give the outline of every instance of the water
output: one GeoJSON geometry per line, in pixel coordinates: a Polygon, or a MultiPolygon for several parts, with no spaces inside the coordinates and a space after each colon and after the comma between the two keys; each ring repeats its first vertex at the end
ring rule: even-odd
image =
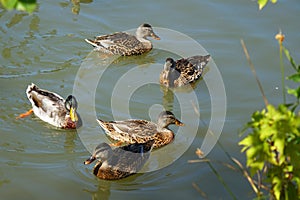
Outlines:
{"type": "MultiPolygon", "coordinates": [[[[152,167],[159,160],[158,165],[179,149],[188,149],[170,160],[177,160],[170,165],[155,171],[135,175],[119,181],[106,181],[97,179],[91,172],[93,166],[86,166],[82,163],[90,154],[87,149],[99,142],[93,138],[89,147],[81,141],[85,133],[96,134],[101,141],[106,139],[95,121],[89,123],[83,133],[53,128],[33,116],[19,120],[15,120],[16,115],[31,108],[24,91],[32,81],[41,87],[58,93],[65,97],[72,92],[80,66],[90,53],[91,47],[82,40],[96,35],[137,28],[140,23],[147,22],[156,27],[166,28],[186,34],[201,44],[212,57],[222,76],[225,85],[227,102],[227,114],[224,127],[219,141],[231,155],[244,162],[244,156],[239,153],[240,149],[237,144],[239,140],[238,132],[249,119],[252,112],[263,107],[263,100],[249,68],[239,41],[244,39],[269,101],[276,104],[281,102],[281,83],[277,42],[274,37],[280,28],[286,36],[285,44],[292,53],[296,63],[299,63],[299,36],[298,15],[300,4],[295,0],[287,2],[281,1],[274,5],[269,5],[262,11],[258,11],[254,1],[200,2],[191,0],[183,2],[178,1],[167,2],[157,1],[146,2],[136,1],[99,1],[95,2],[85,1],[80,4],[79,14],[72,13],[77,7],[68,1],[47,1],[39,2],[38,10],[30,15],[21,12],[0,10],[1,65],[0,72],[1,95],[0,188],[0,199],[63,199],[67,198],[80,199],[142,199],[167,198],[180,199],[184,198],[195,199],[205,198],[193,187],[194,183],[206,194],[208,199],[231,199],[230,195],[206,163],[187,163],[197,158],[194,151],[202,145],[211,118],[211,100],[206,83],[211,77],[212,64],[203,81],[199,81],[195,89],[198,100],[200,113],[200,123],[196,121],[194,109],[183,110],[191,116],[185,120],[186,126],[179,129],[174,126],[170,127],[177,132],[175,141],[164,149],[153,153],[152,167]],[[191,134],[195,129],[197,134],[194,139],[191,134]]],[[[141,80],[159,71],[166,57],[175,55],[170,52],[155,49],[146,55],[130,58],[120,59],[106,70],[96,86],[95,98],[92,98],[94,91],[87,88],[82,98],[90,97],[95,106],[95,111],[89,115],[94,119],[95,115],[105,120],[111,120],[113,116],[123,119],[130,117],[156,120],[156,116],[163,105],[170,109],[181,119],[184,114],[179,107],[180,100],[164,94],[157,84],[146,84],[134,91],[129,102],[130,113],[125,112],[126,104],[121,99],[127,94],[126,89],[120,92],[115,107],[111,106],[112,92],[120,79],[133,68],[142,75],[141,80]]],[[[252,199],[253,193],[248,183],[239,172],[226,167],[222,163],[230,162],[226,157],[220,146],[216,145],[208,155],[213,164],[235,196],[239,199],[252,199]]],[[[162,41],[153,41],[154,45],[181,42],[162,37],[162,41]]],[[[101,64],[94,64],[95,75],[101,72],[101,64]]],[[[81,112],[92,106],[81,102],[81,112]]],[[[178,95],[188,95],[192,92],[179,92],[178,95]]],[[[81,74],[79,84],[84,84],[81,74]]],[[[189,51],[182,48],[182,52],[189,51]]],[[[286,74],[292,71],[287,69],[286,74]]]]}

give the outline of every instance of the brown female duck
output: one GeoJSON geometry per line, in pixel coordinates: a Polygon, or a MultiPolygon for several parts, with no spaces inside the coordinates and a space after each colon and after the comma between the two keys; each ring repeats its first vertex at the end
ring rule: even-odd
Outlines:
{"type": "Polygon", "coordinates": [[[85,41],[95,47],[95,50],[110,54],[125,56],[138,55],[145,53],[151,50],[152,46],[151,42],[146,37],[151,37],[157,40],[161,39],[154,33],[154,32],[150,24],[142,24],[137,28],[136,35],[132,35],[124,32],[118,32],[111,34],[98,36],[94,39],[85,39],[85,41]]]}
{"type": "Polygon", "coordinates": [[[144,165],[149,158],[152,147],[154,143],[154,140],[150,140],[145,143],[137,143],[113,149],[106,143],[102,143],[97,146],[94,151],[91,157],[84,162],[84,164],[88,164],[92,163],[96,158],[98,160],[94,167],[93,172],[94,175],[102,179],[109,180],[115,180],[127,177],[138,172],[144,165]]]}
{"type": "Polygon", "coordinates": [[[108,122],[100,120],[97,120],[100,125],[105,131],[108,136],[119,142],[116,144],[123,143],[127,143],[131,144],[136,143],[144,143],[150,140],[155,140],[153,147],[158,148],[168,144],[173,141],[174,137],[174,132],[167,128],[170,124],[174,124],[178,126],[183,126],[184,124],[177,119],[175,117],[173,113],[169,111],[164,111],[159,114],[157,125],[153,122],[145,120],[136,119],[132,119],[123,121],[110,121],[108,122]]]}
{"type": "Polygon", "coordinates": [[[187,58],[182,58],[176,61],[175,61],[171,58],[167,58],[162,71],[160,74],[160,84],[161,84],[167,87],[180,87],[194,82],[201,77],[204,68],[207,64],[209,62],[210,56],[210,55],[203,56],[197,55],[199,56],[194,56],[187,58]]]}

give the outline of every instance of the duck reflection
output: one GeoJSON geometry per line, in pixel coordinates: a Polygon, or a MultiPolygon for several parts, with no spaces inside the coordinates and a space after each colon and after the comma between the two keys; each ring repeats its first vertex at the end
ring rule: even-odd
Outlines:
{"type": "Polygon", "coordinates": [[[78,15],[80,11],[80,3],[85,3],[87,4],[93,2],[93,0],[71,0],[72,6],[72,13],[78,15]]]}
{"type": "Polygon", "coordinates": [[[163,86],[161,86],[161,90],[163,93],[162,104],[165,110],[168,110],[173,111],[174,99],[174,95],[173,91],[168,88],[167,88],[163,86]]]}
{"type": "Polygon", "coordinates": [[[74,151],[75,145],[75,141],[78,136],[76,133],[75,135],[73,131],[68,131],[65,136],[64,147],[65,152],[68,153],[73,153],[74,151]]]}
{"type": "Polygon", "coordinates": [[[102,200],[106,200],[110,199],[111,191],[111,184],[112,182],[101,180],[99,180],[99,182],[98,186],[96,190],[84,190],[87,192],[91,194],[92,198],[92,200],[97,200],[101,199],[102,200]]]}
{"type": "Polygon", "coordinates": [[[146,67],[156,62],[156,59],[154,55],[150,53],[149,52],[138,56],[118,56],[105,53],[104,53],[100,51],[93,51],[90,53],[92,53],[94,60],[97,64],[97,65],[100,63],[105,64],[110,63],[108,64],[113,64],[119,66],[132,65],[146,67]]]}

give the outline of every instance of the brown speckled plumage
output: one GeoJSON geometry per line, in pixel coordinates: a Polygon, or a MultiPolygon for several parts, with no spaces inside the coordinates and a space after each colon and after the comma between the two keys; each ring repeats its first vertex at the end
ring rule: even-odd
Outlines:
{"type": "Polygon", "coordinates": [[[168,87],[180,87],[194,82],[200,78],[203,72],[204,67],[206,66],[209,61],[210,57],[210,55],[203,56],[197,55],[199,56],[194,56],[187,58],[182,58],[176,61],[175,61],[171,58],[167,58],[165,64],[164,63],[164,68],[160,74],[160,83],[165,86],[168,87]]]}

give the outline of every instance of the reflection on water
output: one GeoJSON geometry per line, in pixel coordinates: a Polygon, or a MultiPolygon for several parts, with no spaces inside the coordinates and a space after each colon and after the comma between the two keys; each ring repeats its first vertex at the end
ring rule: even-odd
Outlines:
{"type": "Polygon", "coordinates": [[[173,111],[174,95],[173,91],[163,86],[161,86],[161,90],[163,91],[163,96],[162,100],[163,98],[162,104],[165,110],[172,111],[173,111]]]}
{"type": "Polygon", "coordinates": [[[21,22],[24,16],[25,16],[29,15],[25,13],[18,13],[14,15],[9,22],[6,23],[7,28],[10,28],[15,25],[21,22]]]}
{"type": "Polygon", "coordinates": [[[64,148],[65,152],[70,153],[75,151],[75,139],[78,138],[77,134],[73,132],[70,132],[66,134],[64,144],[64,148]]]}
{"type": "Polygon", "coordinates": [[[80,6],[83,2],[83,4],[88,4],[93,2],[93,0],[70,0],[70,2],[63,2],[60,3],[61,7],[65,7],[69,6],[69,5],[71,1],[72,6],[71,10],[73,14],[74,14],[78,15],[80,11],[80,6]]]}
{"type": "Polygon", "coordinates": [[[67,41],[72,39],[70,35],[58,36],[55,30],[41,34],[40,27],[40,19],[38,15],[34,14],[30,17],[25,13],[15,13],[6,26],[12,30],[9,34],[5,34],[1,36],[3,47],[1,51],[1,55],[3,59],[1,65],[6,67],[0,69],[0,78],[13,78],[33,76],[45,73],[53,73],[62,70],[67,66],[72,65],[73,63],[78,61],[72,58],[67,59],[56,51],[52,51],[58,48],[53,46],[61,41],[67,41]],[[17,32],[19,26],[23,26],[22,30],[17,32]],[[43,40],[40,40],[42,36],[43,40]],[[44,66],[41,69],[40,66],[44,66]]]}
{"type": "Polygon", "coordinates": [[[86,192],[90,193],[92,198],[92,200],[97,200],[101,199],[106,200],[110,199],[111,189],[111,181],[101,181],[99,180],[98,186],[96,190],[92,191],[88,191],[88,189],[86,192]]]}
{"type": "MultiPolygon", "coordinates": [[[[162,85],[161,84],[160,89],[163,93],[162,102],[162,104],[165,110],[173,111],[174,101],[174,93],[178,92],[181,93],[188,93],[195,92],[195,90],[197,86],[198,83],[199,85],[199,82],[203,81],[201,77],[200,79],[195,82],[192,83],[186,86],[184,86],[177,88],[168,88],[162,85]]],[[[193,106],[193,107],[197,109],[196,106],[193,106]]],[[[195,101],[194,104],[196,103],[195,101]]],[[[209,68],[208,66],[207,68],[209,68]]]]}

